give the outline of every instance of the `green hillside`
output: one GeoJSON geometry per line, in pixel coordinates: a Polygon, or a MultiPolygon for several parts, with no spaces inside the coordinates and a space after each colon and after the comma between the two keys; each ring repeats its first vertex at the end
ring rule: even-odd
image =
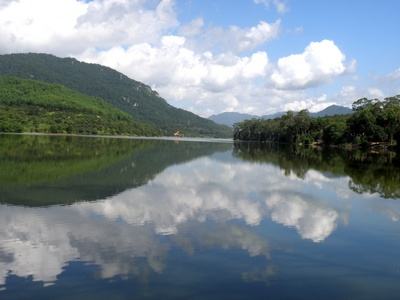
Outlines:
{"type": "Polygon", "coordinates": [[[117,109],[100,99],[84,95],[58,84],[51,84],[34,80],[23,79],[15,77],[5,76],[0,76],[0,132],[40,132],[63,133],[96,134],[119,134],[142,135],[155,135],[159,132],[150,126],[134,121],[130,115],[117,109]]]}
{"type": "Polygon", "coordinates": [[[185,110],[176,108],[170,105],[147,85],[131,79],[119,72],[104,66],[80,62],[72,58],[60,58],[50,55],[29,53],[31,54],[20,54],[0,55],[0,74],[4,74],[62,84],[67,87],[88,95],[101,98],[118,108],[130,114],[136,120],[145,121],[159,128],[164,135],[171,135],[178,129],[188,136],[198,136],[231,137],[232,133],[230,128],[222,125],[218,125],[212,121],[198,116],[185,110]]]}

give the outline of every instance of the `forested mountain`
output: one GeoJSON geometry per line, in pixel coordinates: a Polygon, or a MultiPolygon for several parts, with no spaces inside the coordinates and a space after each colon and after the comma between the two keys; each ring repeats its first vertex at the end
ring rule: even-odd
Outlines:
{"type": "Polygon", "coordinates": [[[277,113],[265,115],[261,116],[262,119],[273,119],[278,118],[285,114],[285,112],[277,112],[277,113]]]}
{"type": "Polygon", "coordinates": [[[51,84],[35,80],[30,80],[7,76],[0,76],[0,132],[39,132],[62,133],[93,134],[111,134],[148,135],[156,135],[160,133],[152,126],[143,123],[134,121],[130,115],[118,109],[98,98],[91,97],[72,90],[58,84],[51,84]]]}
{"type": "MultiPolygon", "coordinates": [[[[272,119],[279,118],[286,114],[286,112],[278,112],[273,114],[263,115],[261,117],[256,115],[238,113],[236,112],[223,112],[223,113],[210,116],[209,119],[210,119],[219,124],[227,125],[228,126],[232,126],[236,123],[241,122],[245,120],[256,119],[260,119],[268,120],[272,119]]],[[[312,117],[319,117],[340,115],[344,115],[351,114],[352,110],[349,108],[342,106],[332,105],[318,112],[310,113],[308,114],[312,117]]]]}
{"type": "Polygon", "coordinates": [[[351,114],[353,113],[352,109],[345,107],[336,105],[332,105],[318,112],[312,113],[310,113],[310,116],[315,117],[335,116],[336,115],[346,115],[351,114]]]}
{"type": "Polygon", "coordinates": [[[35,79],[53,83],[58,83],[87,95],[100,98],[131,115],[135,120],[144,121],[160,129],[162,135],[170,135],[179,130],[188,136],[203,136],[230,137],[232,133],[230,128],[216,124],[212,121],[198,116],[185,110],[176,108],[170,105],[147,85],[131,79],[123,74],[104,66],[80,62],[73,58],[60,58],[52,55],[28,53],[29,54],[18,54],[0,55],[0,75],[11,75],[29,79],[35,79]]]}

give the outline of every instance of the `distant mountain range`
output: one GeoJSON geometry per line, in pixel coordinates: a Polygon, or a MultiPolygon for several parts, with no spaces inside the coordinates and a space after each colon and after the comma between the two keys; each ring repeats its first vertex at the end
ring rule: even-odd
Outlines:
{"type": "Polygon", "coordinates": [[[347,107],[335,105],[332,105],[318,112],[313,113],[309,114],[314,117],[335,116],[333,115],[344,115],[351,114],[353,113],[352,109],[351,109],[347,107]]]}
{"type": "Polygon", "coordinates": [[[233,126],[233,124],[240,122],[247,119],[259,118],[259,116],[255,116],[255,115],[241,113],[235,112],[223,112],[223,113],[212,115],[208,118],[218,124],[221,124],[229,126],[233,126]]]}
{"type": "MultiPolygon", "coordinates": [[[[172,135],[178,130],[186,136],[231,137],[233,132],[229,127],[215,123],[209,119],[203,118],[185,110],[177,108],[169,104],[147,85],[129,78],[123,74],[105,66],[81,62],[73,58],[61,58],[46,54],[26,53],[28,54],[18,54],[0,55],[0,76],[4,75],[61,85],[69,89],[68,94],[76,92],[85,97],[94,97],[111,105],[115,108],[128,114],[139,127],[157,129],[160,135],[172,135]]],[[[8,96],[4,95],[6,101],[8,96]]]]}
{"type": "MultiPolygon", "coordinates": [[[[233,126],[233,124],[243,121],[247,119],[259,118],[268,119],[274,119],[282,116],[287,112],[279,112],[272,114],[260,116],[248,114],[233,112],[225,112],[211,116],[208,118],[216,123],[228,126],[233,126]]],[[[310,116],[315,117],[321,117],[328,116],[341,115],[352,114],[352,109],[342,106],[332,105],[318,112],[310,113],[310,116]]]]}

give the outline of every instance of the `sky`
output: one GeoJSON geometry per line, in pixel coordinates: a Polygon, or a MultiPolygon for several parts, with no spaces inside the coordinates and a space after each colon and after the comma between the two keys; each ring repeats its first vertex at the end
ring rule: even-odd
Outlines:
{"type": "Polygon", "coordinates": [[[226,111],[232,111],[262,115],[279,111],[308,109],[315,112],[333,104],[348,106],[360,97],[379,98],[400,94],[400,20],[398,16],[400,1],[394,0],[313,1],[309,0],[81,0],[0,0],[0,54],[28,52],[48,53],[63,57],[70,56],[86,62],[103,64],[115,69],[134,79],[147,83],[172,105],[189,110],[204,117],[226,111]]]}

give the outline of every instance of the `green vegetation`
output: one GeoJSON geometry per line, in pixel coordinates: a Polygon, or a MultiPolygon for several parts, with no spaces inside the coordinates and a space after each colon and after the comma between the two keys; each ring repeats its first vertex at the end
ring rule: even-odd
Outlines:
{"type": "Polygon", "coordinates": [[[352,144],[366,146],[377,144],[400,145],[400,95],[392,97],[386,98],[382,101],[375,99],[371,100],[363,98],[354,102],[353,107],[354,114],[327,117],[311,118],[308,112],[304,110],[297,113],[289,112],[279,118],[271,120],[261,120],[257,119],[247,120],[234,125],[234,139],[239,140],[284,143],[296,145],[317,143],[327,145],[337,145],[352,144]]]}
{"type": "Polygon", "coordinates": [[[349,151],[342,149],[334,149],[326,148],[322,150],[314,148],[307,148],[291,147],[287,145],[237,142],[234,148],[234,156],[238,157],[245,160],[258,163],[267,163],[275,165],[282,169],[286,176],[295,175],[303,180],[309,170],[316,170],[323,173],[328,177],[342,177],[349,176],[349,187],[354,191],[358,193],[378,193],[381,197],[395,199],[400,198],[400,155],[393,152],[384,152],[382,153],[357,150],[349,151]]]}
{"type": "Polygon", "coordinates": [[[0,76],[0,132],[34,132],[57,133],[96,134],[104,134],[155,135],[159,132],[150,126],[136,122],[128,114],[117,109],[100,99],[84,95],[57,84],[51,84],[34,80],[21,79],[16,77],[0,76]]]}
{"type": "Polygon", "coordinates": [[[22,54],[0,55],[0,74],[16,76],[23,78],[40,80],[51,83],[58,83],[84,94],[104,99],[108,103],[126,112],[136,120],[147,123],[159,129],[162,135],[172,135],[177,129],[187,136],[232,137],[232,131],[229,127],[215,124],[212,120],[205,119],[187,111],[173,107],[169,104],[147,85],[136,81],[112,69],[100,65],[83,63],[71,58],[60,58],[50,55],[29,53],[31,54],[22,54]]]}

